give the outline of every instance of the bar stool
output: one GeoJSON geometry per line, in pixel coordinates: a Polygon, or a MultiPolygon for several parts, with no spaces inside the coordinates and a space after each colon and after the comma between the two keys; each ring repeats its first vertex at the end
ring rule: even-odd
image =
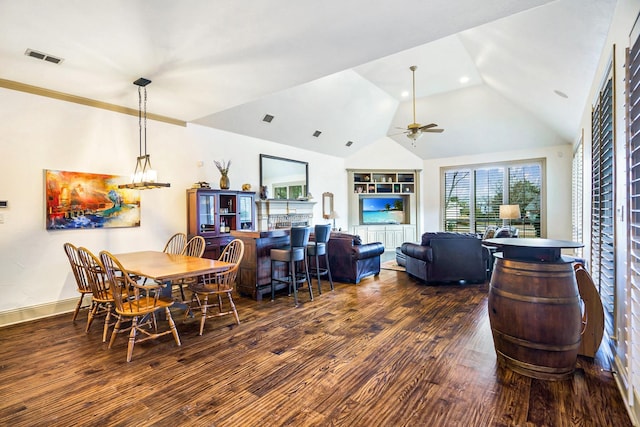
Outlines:
{"type": "Polygon", "coordinates": [[[311,227],[292,227],[290,233],[290,245],[280,248],[274,248],[270,250],[271,266],[271,296],[272,302],[275,298],[275,286],[274,282],[287,283],[289,287],[289,296],[291,293],[291,287],[293,287],[295,305],[298,306],[298,296],[297,294],[298,284],[306,282],[308,283],[310,298],[313,302],[313,293],[309,273],[306,254],[311,227]],[[276,262],[280,262],[287,263],[289,272],[285,277],[274,277],[276,269],[274,268],[276,262]],[[303,264],[304,271],[296,272],[296,264],[303,264]]]}
{"type": "Polygon", "coordinates": [[[331,224],[319,224],[314,226],[314,242],[307,244],[307,257],[314,262],[309,261],[310,269],[310,273],[316,275],[318,282],[318,291],[320,295],[322,293],[321,286],[321,276],[327,275],[329,280],[332,292],[334,289],[334,285],[329,267],[328,248],[328,243],[331,231],[331,224]],[[324,257],[326,268],[321,268],[319,262],[320,256],[324,257]]]}

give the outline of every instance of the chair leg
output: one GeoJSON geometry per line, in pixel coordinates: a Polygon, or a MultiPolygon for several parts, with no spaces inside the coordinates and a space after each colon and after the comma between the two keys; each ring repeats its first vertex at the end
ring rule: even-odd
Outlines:
{"type": "Polygon", "coordinates": [[[295,262],[292,260],[289,261],[290,277],[291,277],[290,284],[289,286],[293,285],[294,297],[294,306],[298,306],[297,282],[297,281],[295,269],[295,262]]]}
{"type": "Polygon", "coordinates": [[[231,292],[228,292],[227,294],[228,296],[230,305],[238,325],[240,324],[239,316],[238,315],[237,310],[232,297],[231,292]]]}
{"type": "Polygon", "coordinates": [[[85,333],[88,333],[94,318],[97,312],[99,304],[94,301],[92,301],[92,305],[89,311],[88,315],[87,324],[85,329],[85,333]]]}
{"type": "Polygon", "coordinates": [[[137,328],[138,316],[134,317],[133,316],[131,328],[129,336],[127,354],[127,362],[130,362],[132,359],[133,350],[135,343],[135,339],[137,331],[137,328]]]}
{"type": "Polygon", "coordinates": [[[207,315],[208,297],[208,295],[205,295],[204,300],[202,305],[201,303],[202,316],[200,324],[200,330],[199,335],[201,336],[203,333],[205,323],[207,315]]]}
{"type": "Polygon", "coordinates": [[[103,343],[107,341],[107,337],[108,333],[109,323],[111,316],[111,304],[107,304],[107,311],[103,328],[103,343]]]}
{"type": "Polygon", "coordinates": [[[174,320],[173,320],[170,312],[169,307],[165,307],[167,320],[168,320],[172,334],[176,342],[177,346],[181,346],[181,343],[179,337],[174,320]]]}
{"type": "Polygon", "coordinates": [[[275,293],[274,274],[274,261],[271,261],[271,301],[274,301],[275,299],[275,293]]]}
{"type": "Polygon", "coordinates": [[[325,256],[324,254],[325,259],[326,269],[328,277],[330,283],[330,287],[333,292],[334,288],[334,284],[333,282],[329,264],[329,260],[328,255],[325,251],[325,256]]]}
{"type": "Polygon", "coordinates": [[[119,317],[114,327],[114,329],[112,332],[111,338],[109,343],[108,348],[111,349],[116,337],[120,330],[121,320],[119,317]]]}
{"type": "Polygon", "coordinates": [[[313,301],[314,297],[313,296],[313,288],[310,276],[309,271],[307,260],[307,258],[305,255],[304,260],[305,275],[307,282],[310,296],[310,300],[313,301]]]}
{"type": "Polygon", "coordinates": [[[75,308],[72,320],[72,322],[75,322],[76,319],[80,309],[82,305],[83,299],[85,294],[83,293],[81,293],[77,304],[75,308]]]}
{"type": "Polygon", "coordinates": [[[317,277],[318,283],[318,292],[320,296],[322,292],[321,285],[321,274],[319,264],[319,257],[317,253],[316,252],[314,262],[315,260],[315,269],[317,277]]]}

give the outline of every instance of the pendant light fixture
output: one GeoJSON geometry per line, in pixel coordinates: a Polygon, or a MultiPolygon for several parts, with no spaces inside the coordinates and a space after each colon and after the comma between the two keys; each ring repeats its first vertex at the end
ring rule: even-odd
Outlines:
{"type": "Polygon", "coordinates": [[[118,188],[126,188],[142,190],[145,189],[151,189],[165,187],[170,187],[170,183],[163,183],[157,182],[157,173],[151,166],[150,156],[147,152],[147,139],[146,130],[147,116],[146,112],[147,96],[146,86],[152,81],[142,77],[132,83],[138,87],[139,107],[139,154],[134,172],[131,178],[131,183],[119,185],[118,188]],[[144,140],[144,155],[142,154],[143,138],[144,140]]]}

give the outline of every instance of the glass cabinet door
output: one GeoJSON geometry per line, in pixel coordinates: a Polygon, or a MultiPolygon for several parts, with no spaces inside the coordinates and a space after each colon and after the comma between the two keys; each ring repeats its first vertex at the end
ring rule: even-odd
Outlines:
{"type": "Polygon", "coordinates": [[[208,194],[199,194],[198,199],[198,226],[201,232],[211,232],[215,231],[215,216],[216,208],[215,203],[216,199],[214,194],[208,194]]]}
{"type": "Polygon", "coordinates": [[[247,230],[252,230],[254,226],[253,209],[253,197],[248,195],[238,195],[238,203],[239,207],[238,211],[240,222],[240,229],[247,230]]]}

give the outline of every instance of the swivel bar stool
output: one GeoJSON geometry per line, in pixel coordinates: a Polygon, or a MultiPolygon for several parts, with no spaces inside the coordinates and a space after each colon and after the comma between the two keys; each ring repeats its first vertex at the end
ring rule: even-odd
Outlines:
{"type": "Polygon", "coordinates": [[[334,291],[334,285],[329,267],[328,248],[328,243],[331,232],[331,224],[319,224],[314,226],[314,242],[310,242],[307,247],[307,257],[314,262],[309,261],[310,269],[311,274],[315,274],[318,281],[318,291],[320,295],[322,293],[321,284],[321,276],[327,275],[330,283],[331,290],[334,291]],[[321,268],[319,261],[321,256],[323,256],[325,261],[325,268],[321,268]]]}
{"type": "Polygon", "coordinates": [[[271,266],[271,296],[272,302],[275,298],[275,282],[286,283],[289,288],[289,296],[291,293],[291,286],[293,289],[295,306],[299,305],[297,292],[299,284],[307,282],[311,301],[313,301],[313,293],[309,273],[306,255],[310,232],[310,227],[292,227],[290,233],[290,245],[280,248],[274,248],[270,250],[271,266]],[[288,263],[288,274],[283,277],[276,277],[276,262],[288,263]],[[296,271],[296,264],[301,264],[305,271],[296,271]]]}

